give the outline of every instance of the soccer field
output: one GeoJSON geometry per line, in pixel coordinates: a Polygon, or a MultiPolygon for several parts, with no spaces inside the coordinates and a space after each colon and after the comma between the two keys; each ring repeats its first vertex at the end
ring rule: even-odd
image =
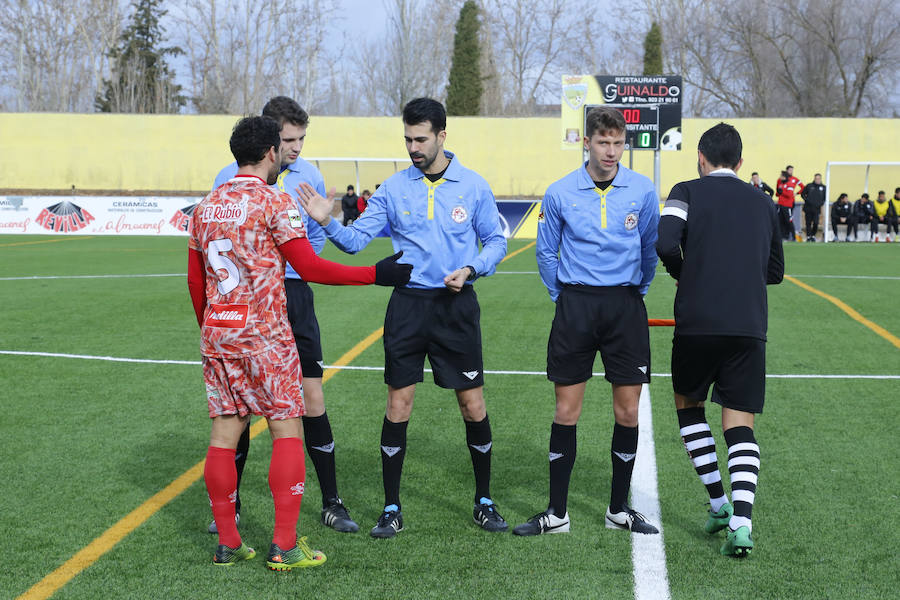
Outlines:
{"type": "MultiPolygon", "coordinates": [[[[383,496],[378,446],[386,396],[381,339],[371,335],[382,325],[389,289],[314,286],[327,365],[345,361],[349,367],[326,374],[325,397],[335,436],[339,487],[361,533],[340,534],[319,524],[319,490],[311,464],[298,530],[329,557],[323,568],[274,574],[264,568],[274,515],[266,478],[271,442],[266,431],[254,438],[242,486],[241,535],[263,556],[226,570],[210,565],[216,539],[205,531],[211,515],[201,476],[210,428],[199,360],[199,335],[186,286],[186,238],[4,236],[0,238],[0,379],[3,391],[0,524],[8,550],[0,574],[0,598],[109,598],[635,598],[634,560],[668,575],[641,582],[673,598],[894,598],[900,585],[900,449],[898,445],[900,382],[900,244],[786,244],[786,281],[769,289],[768,400],[756,428],[763,458],[752,531],[757,547],[745,561],[719,556],[720,537],[703,534],[706,497],[680,442],[668,375],[672,328],[652,328],[652,423],[665,561],[661,565],[632,547],[630,534],[603,528],[610,476],[609,447],[613,422],[609,386],[601,376],[592,379],[579,425],[578,452],[569,499],[572,533],[528,538],[483,532],[472,521],[472,472],[462,423],[452,392],[434,387],[429,372],[417,391],[401,488],[406,529],[392,540],[374,540],[367,533],[381,511],[383,496]]],[[[542,375],[553,306],[537,274],[533,246],[516,239],[496,275],[475,283],[482,310],[487,404],[494,432],[493,496],[512,527],[547,506],[547,441],[554,408],[552,384],[542,375]]],[[[675,283],[660,269],[646,299],[650,317],[671,318],[675,283]]],[[[353,264],[370,264],[391,252],[388,240],[378,239],[358,256],[344,255],[328,244],[324,257],[353,264]]],[[[717,405],[706,410],[718,445],[721,469],[727,463],[717,405]]]]}

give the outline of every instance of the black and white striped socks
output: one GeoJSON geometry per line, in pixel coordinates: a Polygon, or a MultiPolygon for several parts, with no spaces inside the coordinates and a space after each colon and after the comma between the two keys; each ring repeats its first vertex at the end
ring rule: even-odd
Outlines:
{"type": "Polygon", "coordinates": [[[715,443],[702,406],[677,410],[680,432],[684,445],[697,474],[709,493],[711,511],[716,513],[729,501],[724,491],[718,466],[715,443]]]}
{"type": "Polygon", "coordinates": [[[728,448],[728,466],[731,479],[732,499],[734,507],[734,513],[729,522],[729,528],[734,531],[740,527],[745,526],[752,531],[751,517],[757,484],[760,464],[760,454],[759,447],[756,442],[753,429],[745,426],[731,428],[723,432],[728,448]]]}

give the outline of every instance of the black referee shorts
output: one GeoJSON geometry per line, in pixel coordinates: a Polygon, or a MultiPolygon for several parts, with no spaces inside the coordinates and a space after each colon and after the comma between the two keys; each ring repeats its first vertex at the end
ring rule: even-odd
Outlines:
{"type": "Polygon", "coordinates": [[[396,288],[393,292],[386,311],[383,337],[385,356],[385,383],[395,388],[401,388],[423,381],[424,359],[427,355],[432,368],[435,383],[442,388],[461,390],[483,386],[483,369],[479,306],[476,293],[471,285],[465,285],[458,294],[444,289],[426,289],[396,288]]]}
{"type": "Polygon", "coordinates": [[[590,379],[596,354],[600,352],[606,379],[613,384],[629,385],[649,383],[650,365],[649,331],[645,304],[636,286],[597,287],[580,285],[565,285],[557,299],[556,310],[548,342],[547,363],[548,380],[564,385],[573,385],[590,379]]]}
{"type": "Polygon", "coordinates": [[[711,400],[727,408],[752,413],[762,413],[765,395],[765,341],[749,337],[701,335],[675,335],[673,339],[672,358],[672,378],[674,391],[694,401],[705,401],[711,384],[713,388],[711,400]]]}
{"type": "Polygon", "coordinates": [[[319,326],[314,310],[314,298],[313,293],[308,283],[300,279],[286,278],[284,283],[287,301],[287,313],[300,359],[303,377],[321,378],[323,374],[322,362],[323,360],[319,326]]]}

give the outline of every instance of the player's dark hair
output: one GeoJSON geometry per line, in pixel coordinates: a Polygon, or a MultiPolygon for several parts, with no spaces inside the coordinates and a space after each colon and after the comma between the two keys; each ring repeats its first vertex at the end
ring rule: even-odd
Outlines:
{"type": "Polygon", "coordinates": [[[815,172],[814,177],[816,176],[820,176],[821,178],[821,173],[816,173],[815,172]]]}
{"type": "Polygon", "coordinates": [[[604,134],[609,133],[619,134],[626,131],[626,123],[623,115],[619,110],[605,106],[600,106],[591,109],[588,113],[585,122],[585,136],[589,139],[596,133],[604,134]]]}
{"type": "Polygon", "coordinates": [[[788,165],[785,167],[785,171],[789,170],[794,168],[793,165],[788,165]]]}
{"type": "Polygon", "coordinates": [[[280,146],[280,124],[268,116],[244,117],[234,127],[229,143],[231,151],[239,167],[259,163],[263,158],[270,148],[274,147],[277,153],[280,146]]]}
{"type": "Polygon", "coordinates": [[[849,194],[845,193],[841,193],[837,199],[838,203],[839,202],[843,199],[847,198],[849,194]]]}
{"type": "Polygon", "coordinates": [[[740,162],[742,154],[742,142],[738,131],[731,125],[721,122],[702,134],[698,144],[698,149],[712,166],[735,168],[740,162]]]}
{"type": "Polygon", "coordinates": [[[877,193],[880,195],[884,195],[886,192],[883,190],[881,190],[877,193]]]}
{"type": "Polygon", "coordinates": [[[758,175],[758,172],[753,172],[752,171],[751,176],[758,175]]]}
{"type": "Polygon", "coordinates": [[[785,171],[783,170],[780,175],[780,178],[785,179],[787,179],[789,175],[788,175],[787,171],[785,171]]]}
{"type": "Polygon", "coordinates": [[[900,193],[900,187],[896,187],[898,188],[895,188],[895,194],[898,193],[900,193]]]}
{"type": "Polygon", "coordinates": [[[307,127],[309,122],[309,115],[297,102],[290,98],[285,96],[277,96],[270,99],[263,108],[262,115],[274,119],[282,127],[285,121],[299,127],[307,127]]]}
{"type": "Polygon", "coordinates": [[[870,197],[868,193],[863,193],[861,196],[861,198],[864,198],[868,200],[870,197]]]}
{"type": "Polygon", "coordinates": [[[403,122],[407,125],[416,125],[428,121],[431,125],[431,129],[435,134],[446,129],[446,112],[444,106],[439,102],[433,99],[425,97],[410,100],[403,109],[402,116],[403,122]]]}
{"type": "Polygon", "coordinates": [[[355,189],[353,185],[348,185],[347,187],[347,191],[351,191],[351,190],[355,191],[355,189]]]}

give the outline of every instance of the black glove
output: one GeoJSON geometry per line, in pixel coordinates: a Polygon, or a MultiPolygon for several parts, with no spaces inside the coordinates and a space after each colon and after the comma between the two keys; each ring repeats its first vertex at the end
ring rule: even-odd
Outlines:
{"type": "Polygon", "coordinates": [[[398,287],[404,286],[409,282],[411,273],[413,266],[410,264],[396,262],[403,254],[403,250],[391,256],[385,258],[375,264],[375,284],[383,286],[398,287]]]}

